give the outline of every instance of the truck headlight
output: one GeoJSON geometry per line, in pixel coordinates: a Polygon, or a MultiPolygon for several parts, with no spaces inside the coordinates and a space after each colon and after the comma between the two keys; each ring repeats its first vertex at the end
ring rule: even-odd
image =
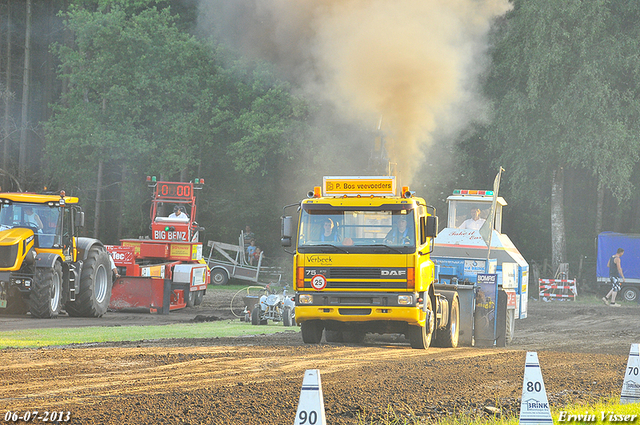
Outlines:
{"type": "Polygon", "coordinates": [[[313,295],[307,294],[301,294],[300,296],[299,294],[298,300],[299,304],[312,304],[313,302],[313,295]]]}
{"type": "Polygon", "coordinates": [[[398,304],[401,305],[411,305],[412,303],[412,296],[410,295],[398,295],[398,304]]]}

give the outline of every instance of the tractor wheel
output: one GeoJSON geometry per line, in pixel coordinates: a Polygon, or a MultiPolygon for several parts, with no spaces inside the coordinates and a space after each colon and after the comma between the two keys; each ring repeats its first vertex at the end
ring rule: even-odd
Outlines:
{"type": "Polygon", "coordinates": [[[197,306],[202,304],[204,296],[204,290],[200,290],[195,293],[194,305],[197,306]]]}
{"type": "Polygon", "coordinates": [[[252,311],[251,314],[251,321],[252,325],[258,325],[261,323],[260,318],[261,309],[260,309],[259,305],[256,305],[252,311]]]}
{"type": "Polygon", "coordinates": [[[309,344],[317,344],[321,342],[324,327],[320,321],[314,320],[302,322],[301,327],[302,338],[304,343],[309,344]]]}
{"type": "Polygon", "coordinates": [[[200,305],[202,303],[204,295],[204,290],[194,291],[190,291],[186,288],[185,292],[187,295],[185,296],[186,302],[187,307],[192,307],[200,305]]]}
{"type": "Polygon", "coordinates": [[[283,310],[283,325],[286,327],[292,326],[292,321],[291,308],[289,307],[285,307],[283,310]]]}
{"type": "Polygon", "coordinates": [[[413,325],[409,326],[406,336],[409,340],[413,349],[427,349],[431,344],[432,337],[434,333],[435,319],[431,300],[428,294],[425,294],[425,301],[427,304],[427,321],[425,326],[413,325]]]}
{"type": "Polygon", "coordinates": [[[80,280],[80,288],[75,301],[69,301],[66,305],[66,311],[71,316],[96,317],[101,317],[107,310],[110,301],[112,284],[109,256],[103,247],[92,247],[83,265],[80,280]]]}
{"type": "Polygon", "coordinates": [[[60,263],[56,262],[52,268],[42,267],[36,268],[36,273],[31,292],[29,296],[29,309],[33,317],[40,318],[53,318],[58,316],[63,304],[62,275],[62,268],[60,263]]]}
{"type": "Polygon", "coordinates": [[[195,292],[190,291],[188,288],[184,290],[185,296],[184,295],[186,306],[189,307],[193,307],[194,305],[195,296],[195,292]]]}
{"type": "Polygon", "coordinates": [[[229,277],[226,271],[227,270],[219,269],[215,269],[211,271],[211,277],[210,275],[211,283],[212,283],[216,285],[224,285],[228,283],[229,277]]]}
{"type": "Polygon", "coordinates": [[[455,296],[452,302],[450,314],[449,318],[449,322],[444,329],[436,331],[436,337],[434,343],[435,346],[449,348],[457,348],[459,337],[459,319],[460,315],[459,306],[459,299],[455,296]]]}

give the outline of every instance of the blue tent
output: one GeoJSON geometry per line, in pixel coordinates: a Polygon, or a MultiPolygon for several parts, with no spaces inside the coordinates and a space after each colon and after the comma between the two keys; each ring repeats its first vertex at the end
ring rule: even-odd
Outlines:
{"type": "Polygon", "coordinates": [[[609,269],[607,265],[609,258],[616,253],[618,248],[623,248],[625,252],[621,260],[622,268],[625,278],[630,279],[640,279],[640,234],[626,234],[610,232],[603,232],[598,235],[597,248],[597,277],[609,278],[609,269]]]}

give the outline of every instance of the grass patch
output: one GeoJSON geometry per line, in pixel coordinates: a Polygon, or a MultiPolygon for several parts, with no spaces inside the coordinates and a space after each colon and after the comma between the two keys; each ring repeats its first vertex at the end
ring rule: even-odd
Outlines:
{"type": "MultiPolygon", "coordinates": [[[[640,424],[640,403],[624,404],[619,404],[619,395],[594,404],[568,406],[564,408],[552,409],[552,417],[555,423],[561,423],[559,419],[572,424],[596,424],[625,423],[640,424]],[[581,415],[588,420],[578,420],[578,415],[581,415]],[[617,419],[610,416],[616,415],[617,419]]],[[[429,424],[444,425],[518,425],[519,417],[504,416],[490,417],[477,417],[460,414],[436,420],[422,418],[408,413],[399,413],[390,407],[377,418],[370,418],[359,416],[357,425],[425,425],[429,424]]]]}
{"type": "Polygon", "coordinates": [[[40,347],[87,343],[150,340],[178,338],[200,338],[233,337],[284,332],[298,332],[298,328],[284,328],[281,323],[270,322],[269,324],[257,327],[245,322],[225,321],[185,324],[176,324],[156,326],[133,326],[99,327],[34,329],[0,332],[0,349],[9,347],[22,348],[36,348],[40,347]]]}

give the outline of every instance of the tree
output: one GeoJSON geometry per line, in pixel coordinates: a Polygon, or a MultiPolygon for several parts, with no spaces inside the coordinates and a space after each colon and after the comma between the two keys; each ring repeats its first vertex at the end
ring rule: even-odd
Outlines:
{"type": "Polygon", "coordinates": [[[572,0],[560,3],[550,0],[514,1],[514,9],[507,16],[497,33],[494,54],[495,69],[488,82],[488,92],[496,102],[495,119],[488,133],[489,144],[499,164],[504,165],[514,188],[513,194],[524,193],[533,201],[551,201],[552,259],[554,266],[566,261],[564,213],[564,169],[586,168],[596,177],[599,186],[610,188],[618,199],[628,199],[631,192],[630,176],[638,157],[637,139],[633,136],[638,108],[633,99],[638,96],[630,90],[621,90],[620,77],[628,66],[621,63],[620,57],[625,41],[618,39],[621,35],[611,32],[610,2],[603,0],[586,1],[572,0]]]}
{"type": "MultiPolygon", "coordinates": [[[[197,157],[193,153],[196,142],[189,137],[191,133],[181,131],[189,121],[211,60],[209,52],[192,37],[178,31],[168,10],[146,9],[138,14],[130,15],[116,6],[105,12],[79,9],[70,12],[68,25],[75,35],[74,47],[57,45],[56,51],[61,60],[64,73],[60,77],[69,79],[69,89],[55,109],[54,117],[47,123],[47,152],[51,159],[50,170],[55,179],[80,186],[89,181],[103,182],[104,178],[98,171],[124,166],[144,172],[154,168],[173,173],[195,163],[197,157]]],[[[96,183],[95,234],[99,225],[102,184],[96,183]]]]}
{"type": "Polygon", "coordinates": [[[28,117],[28,113],[30,101],[29,95],[30,89],[31,51],[31,36],[32,0],[27,0],[26,5],[26,16],[25,37],[24,56],[23,79],[22,102],[21,124],[20,129],[19,162],[19,176],[20,180],[24,180],[27,174],[27,152],[29,148],[27,134],[27,129],[29,122],[28,117]]]}
{"type": "Polygon", "coordinates": [[[76,9],[69,13],[68,27],[76,34],[73,46],[56,46],[55,50],[61,61],[61,78],[68,80],[68,92],[63,95],[46,127],[50,172],[54,179],[71,187],[84,187],[86,199],[88,182],[95,182],[94,234],[98,235],[102,219],[125,220],[125,226],[109,226],[110,230],[119,227],[125,232],[146,232],[146,214],[141,212],[141,200],[145,199],[144,175],[155,175],[159,178],[205,177],[235,191],[214,194],[215,200],[200,206],[198,210],[206,213],[207,207],[219,212],[238,204],[252,205],[239,214],[231,212],[223,217],[228,222],[259,215],[273,214],[282,164],[289,161],[301,138],[299,128],[306,115],[304,100],[291,96],[289,87],[276,79],[270,69],[262,63],[242,61],[216,44],[203,42],[179,30],[169,9],[146,9],[132,14],[122,8],[113,6],[95,11],[76,9]],[[119,215],[101,212],[101,204],[113,202],[115,211],[125,210],[119,215]],[[256,202],[266,193],[274,203],[256,202]],[[114,203],[109,194],[121,197],[114,203]]]}

